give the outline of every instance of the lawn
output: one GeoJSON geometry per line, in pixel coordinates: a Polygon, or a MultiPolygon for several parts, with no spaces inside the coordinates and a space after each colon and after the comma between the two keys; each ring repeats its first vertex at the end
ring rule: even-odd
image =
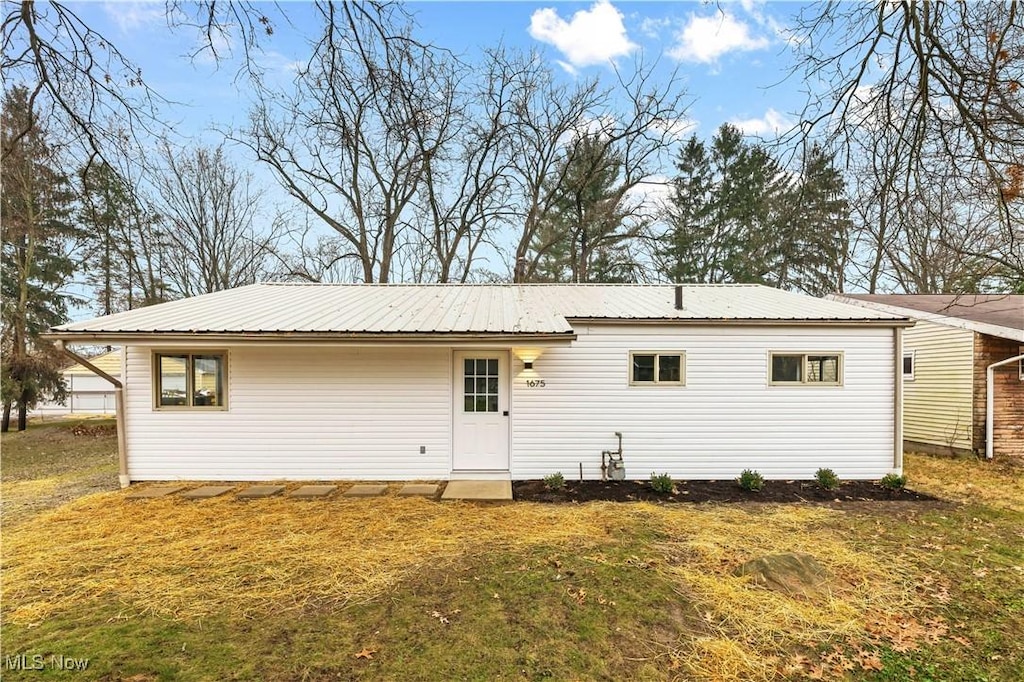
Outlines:
{"type": "Polygon", "coordinates": [[[288,499],[130,502],[119,492],[91,493],[73,482],[103,475],[112,486],[115,443],[109,434],[48,426],[3,438],[3,679],[199,680],[706,679],[1024,680],[1024,470],[970,461],[907,456],[910,485],[949,501],[937,503],[667,505],[628,503],[470,505],[401,498],[302,502],[288,499]],[[738,564],[763,555],[791,551],[812,554],[828,573],[826,589],[811,596],[788,596],[732,574],[738,564]],[[34,490],[37,500],[8,514],[8,490],[34,490]],[[59,670],[61,662],[89,659],[85,671],[59,670]],[[19,654],[39,671],[12,670],[19,654]]]}

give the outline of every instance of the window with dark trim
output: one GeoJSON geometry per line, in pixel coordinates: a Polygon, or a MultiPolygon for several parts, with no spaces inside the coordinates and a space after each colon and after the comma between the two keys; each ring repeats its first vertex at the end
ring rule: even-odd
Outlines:
{"type": "Polygon", "coordinates": [[[156,408],[226,409],[226,354],[217,352],[187,353],[168,352],[154,354],[154,399],[156,408]]]}
{"type": "Polygon", "coordinates": [[[685,352],[654,352],[636,351],[630,353],[630,384],[637,385],[685,385],[685,352]]]}
{"type": "Polygon", "coordinates": [[[769,356],[769,384],[774,385],[801,385],[840,386],[843,382],[843,354],[838,352],[805,353],[771,352],[769,356]]]}

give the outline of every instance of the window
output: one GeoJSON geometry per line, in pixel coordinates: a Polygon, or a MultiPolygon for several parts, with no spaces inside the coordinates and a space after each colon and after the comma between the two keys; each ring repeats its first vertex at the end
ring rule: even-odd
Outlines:
{"type": "Polygon", "coordinates": [[[904,353],[903,358],[903,363],[902,372],[904,380],[911,381],[915,380],[915,368],[916,362],[915,351],[909,351],[904,353]]]}
{"type": "Polygon", "coordinates": [[[770,371],[770,385],[826,385],[837,386],[842,384],[843,358],[842,353],[795,353],[771,352],[769,361],[770,371]]]}
{"type": "Polygon", "coordinates": [[[499,361],[495,359],[478,359],[466,358],[464,362],[464,412],[499,412],[499,361]]]}
{"type": "Polygon", "coordinates": [[[226,373],[226,355],[222,353],[157,353],[155,357],[155,402],[157,408],[202,408],[225,409],[226,405],[225,377],[226,373]]]}
{"type": "Polygon", "coordinates": [[[630,383],[634,385],[660,384],[671,385],[685,385],[685,354],[681,352],[631,352],[630,357],[630,383]]]}

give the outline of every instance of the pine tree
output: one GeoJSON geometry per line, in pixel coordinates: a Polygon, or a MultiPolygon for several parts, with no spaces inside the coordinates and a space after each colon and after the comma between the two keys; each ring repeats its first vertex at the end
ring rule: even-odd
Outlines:
{"type": "Polygon", "coordinates": [[[551,181],[554,198],[553,206],[533,243],[533,251],[538,254],[535,280],[565,282],[635,281],[633,260],[626,249],[626,242],[636,234],[639,227],[631,218],[632,208],[626,204],[627,186],[621,181],[622,159],[607,141],[593,135],[582,135],[574,142],[571,152],[558,168],[551,181]]]}
{"type": "Polygon", "coordinates": [[[60,356],[50,344],[40,341],[39,335],[50,327],[66,321],[69,297],[61,292],[73,272],[73,263],[67,252],[67,240],[76,232],[70,222],[72,195],[68,178],[60,171],[55,152],[38,116],[33,124],[27,89],[18,86],[4,94],[1,131],[3,148],[8,149],[2,168],[3,193],[0,202],[0,222],[2,226],[2,274],[0,280],[2,331],[2,360],[0,366],[3,413],[1,431],[9,430],[12,405],[18,405],[18,431],[26,429],[27,411],[46,395],[63,400],[64,394],[60,356]]]}

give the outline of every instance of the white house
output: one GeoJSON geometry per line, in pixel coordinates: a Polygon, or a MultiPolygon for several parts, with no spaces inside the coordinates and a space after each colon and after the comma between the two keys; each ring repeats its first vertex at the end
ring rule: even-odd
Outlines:
{"type": "Polygon", "coordinates": [[[602,451],[616,449],[620,432],[627,478],[647,478],[653,471],[687,479],[732,478],[748,467],[771,479],[811,478],[819,467],[829,467],[846,479],[873,479],[901,469],[901,339],[906,317],[753,285],[327,285],[259,284],[57,327],[49,336],[65,343],[124,345],[123,480],[200,480],[345,479],[392,480],[477,478],[530,479],[556,472],[593,479],[601,476],[602,451]],[[187,369],[184,391],[177,382],[182,365],[187,369]]]}

